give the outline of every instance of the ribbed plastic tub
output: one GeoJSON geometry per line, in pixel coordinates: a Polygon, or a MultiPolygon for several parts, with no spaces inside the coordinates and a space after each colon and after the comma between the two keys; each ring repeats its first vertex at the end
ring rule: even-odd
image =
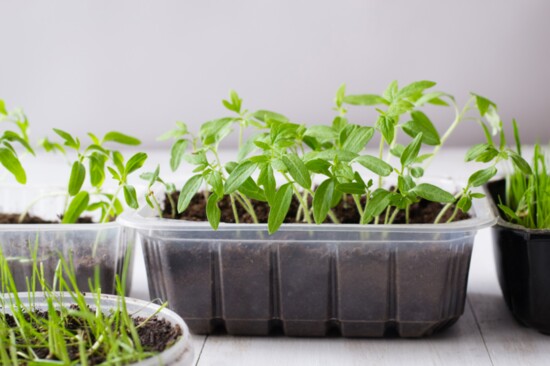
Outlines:
{"type": "Polygon", "coordinates": [[[500,196],[504,201],[505,185],[505,180],[489,183],[487,187],[494,213],[499,216],[497,223],[493,228],[493,241],[496,265],[499,282],[506,304],[516,319],[523,325],[534,328],[543,333],[550,334],[550,230],[534,229],[528,229],[522,226],[507,222],[501,215],[495,203],[499,201],[500,196]]]}
{"type": "MultiPolygon", "coordinates": [[[[192,365],[194,352],[190,339],[190,333],[188,328],[182,318],[172,311],[165,308],[156,314],[157,318],[164,319],[173,325],[181,328],[183,334],[178,341],[169,348],[155,356],[133,364],[136,366],[154,366],[158,365],[171,366],[188,366],[192,365]]],[[[155,314],[160,308],[160,306],[146,301],[130,298],[126,298],[126,304],[128,312],[134,317],[138,317],[147,318],[155,314]]],[[[111,310],[116,309],[119,301],[117,296],[102,294],[100,303],[102,311],[107,314],[111,310]]],[[[47,311],[48,307],[45,295],[40,292],[35,294],[32,302],[34,309],[43,310],[47,311]]],[[[60,293],[60,297],[64,306],[68,306],[74,304],[74,302],[68,293],[60,293]]],[[[85,296],[86,302],[91,308],[96,308],[96,296],[88,294],[85,296]]],[[[30,303],[28,293],[19,293],[18,295],[21,301],[28,307],[30,303]]],[[[0,311],[10,312],[8,308],[3,310],[0,305],[0,311]]]]}
{"type": "Polygon", "coordinates": [[[405,337],[419,337],[429,335],[454,323],[464,311],[468,274],[475,233],[480,229],[492,225],[495,220],[485,200],[475,200],[470,219],[448,224],[380,225],[318,225],[284,224],[277,233],[268,236],[266,224],[220,224],[218,231],[213,231],[208,224],[156,218],[154,211],[146,208],[136,213],[122,215],[118,221],[124,226],[136,230],[144,252],[151,298],[159,298],[169,302],[171,308],[185,319],[193,333],[204,334],[223,332],[236,335],[266,335],[282,333],[289,336],[322,336],[338,334],[348,337],[380,337],[390,335],[405,337]]]}
{"type": "MultiPolygon", "coordinates": [[[[89,279],[95,280],[97,272],[102,293],[113,294],[115,291],[115,274],[122,276],[126,262],[127,268],[127,294],[131,287],[133,261],[132,250],[135,240],[135,235],[133,231],[122,228],[115,222],[100,224],[0,224],[0,248],[7,259],[19,292],[27,289],[27,281],[32,275],[32,260],[34,256],[43,264],[46,279],[51,285],[60,256],[67,260],[72,259],[79,288],[83,291],[89,291],[89,279]]],[[[14,186],[12,187],[0,187],[0,212],[21,214],[32,202],[37,201],[28,213],[46,220],[59,220],[58,216],[63,210],[66,198],[59,196],[50,196],[53,189],[14,186]]]]}

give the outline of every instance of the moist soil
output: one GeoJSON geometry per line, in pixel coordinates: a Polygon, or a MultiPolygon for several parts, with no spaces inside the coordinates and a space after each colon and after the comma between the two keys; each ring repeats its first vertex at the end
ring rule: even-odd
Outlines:
{"type": "MultiPolygon", "coordinates": [[[[409,214],[410,218],[409,223],[414,224],[419,224],[424,223],[429,224],[434,223],[437,216],[443,207],[441,203],[428,201],[424,199],[410,206],[409,214]]],[[[176,219],[191,221],[207,221],[206,212],[206,200],[204,194],[198,192],[191,201],[186,211],[176,215],[176,219]]],[[[360,216],[352,197],[348,195],[347,200],[342,200],[337,206],[333,208],[333,211],[341,223],[350,224],[358,224],[360,220],[360,216]]],[[[226,196],[219,203],[219,207],[221,211],[221,222],[230,223],[235,223],[230,197],[226,196]]],[[[255,212],[260,223],[267,223],[269,212],[269,206],[265,201],[250,200],[255,209],[255,212]]],[[[287,223],[296,223],[295,218],[297,214],[299,206],[298,200],[293,196],[290,208],[284,222],[287,223]]],[[[237,209],[240,223],[253,223],[252,218],[241,205],[237,204],[237,209]]],[[[171,214],[172,210],[170,200],[165,198],[163,214],[163,218],[172,218],[171,214]]],[[[406,223],[405,211],[402,210],[396,214],[393,224],[402,224],[406,223]]],[[[469,214],[463,212],[459,210],[453,221],[458,221],[470,218],[469,214]]],[[[440,222],[446,222],[452,215],[454,206],[447,210],[440,222]]],[[[179,192],[174,192],[172,195],[173,202],[177,202],[179,197],[179,192]]],[[[324,223],[331,223],[331,220],[327,217],[324,223]]],[[[384,221],[385,214],[381,214],[381,222],[384,221]]],[[[365,199],[363,196],[361,204],[365,205],[365,199]]],[[[393,212],[392,208],[389,215],[393,212]]]]}
{"type": "MultiPolygon", "coordinates": [[[[27,215],[24,217],[23,221],[19,221],[20,214],[10,213],[0,213],[0,224],[57,224],[61,221],[55,221],[45,220],[37,216],[27,215]]],[[[90,217],[83,217],[78,219],[77,223],[94,223],[90,217]]]]}
{"type": "MultiPolygon", "coordinates": [[[[140,317],[132,317],[135,326],[145,323],[136,329],[144,352],[161,352],[175,343],[182,335],[182,329],[177,325],[174,326],[164,319],[161,319],[156,316],[148,319],[140,317]]],[[[86,340],[92,344],[96,341],[93,335],[83,319],[70,315],[64,318],[64,325],[65,329],[75,335],[80,334],[93,338],[86,340]]],[[[40,347],[37,345],[30,345],[39,359],[51,361],[59,359],[49,356],[49,351],[47,347],[40,347]]],[[[101,347],[88,357],[89,365],[97,365],[106,361],[105,354],[101,347]]],[[[79,360],[79,349],[78,345],[68,345],[68,351],[71,361],[79,360]]],[[[5,314],[5,322],[10,328],[17,329],[17,322],[11,314],[5,314]]],[[[35,310],[33,313],[34,317],[48,320],[48,313],[40,310],[35,310]]],[[[70,305],[69,309],[78,310],[78,305],[70,305]]],[[[32,318],[27,313],[24,318],[28,321],[32,318]]],[[[15,341],[18,343],[24,343],[25,341],[21,339],[15,341]]],[[[21,359],[21,365],[25,364],[21,359]]]]}

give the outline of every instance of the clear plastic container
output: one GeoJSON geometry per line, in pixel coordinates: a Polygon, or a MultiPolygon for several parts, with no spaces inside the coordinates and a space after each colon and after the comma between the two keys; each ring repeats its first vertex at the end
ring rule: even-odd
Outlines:
{"type": "MultiPolygon", "coordinates": [[[[165,308],[159,312],[156,316],[169,322],[173,325],[178,325],[182,330],[183,336],[168,349],[160,353],[157,356],[132,364],[136,366],[153,366],[160,365],[171,366],[169,365],[187,366],[192,365],[194,353],[191,343],[189,330],[182,318],[172,311],[165,308]]],[[[126,298],[127,311],[134,317],[140,317],[147,318],[155,314],[161,306],[152,303],[136,299],[126,298]]],[[[118,297],[113,295],[101,295],[101,307],[103,312],[107,313],[112,309],[117,309],[118,297]]],[[[44,294],[39,292],[34,295],[33,303],[36,309],[47,310],[48,306],[44,294]]],[[[96,308],[96,301],[95,296],[89,294],[85,296],[87,305],[96,308]]],[[[68,293],[62,293],[63,304],[70,305],[75,303],[68,293]]],[[[24,304],[29,305],[29,300],[28,293],[19,293],[18,296],[24,304]]]]}
{"type": "Polygon", "coordinates": [[[375,225],[325,224],[319,225],[285,224],[274,235],[268,235],[266,224],[221,224],[216,232],[205,222],[189,222],[156,218],[153,210],[145,208],[136,213],[123,214],[118,220],[123,226],[135,229],[143,247],[151,297],[168,301],[170,307],[184,318],[193,333],[208,334],[221,331],[236,335],[265,335],[281,333],[291,336],[322,336],[338,334],[348,337],[380,337],[390,335],[405,337],[421,337],[453,324],[464,312],[469,267],[475,233],[480,229],[494,224],[495,220],[486,200],[475,200],[470,219],[447,224],[375,225]]]}
{"type": "MultiPolygon", "coordinates": [[[[115,222],[101,224],[0,224],[0,247],[8,261],[18,289],[23,292],[27,287],[26,281],[32,274],[32,259],[34,255],[43,264],[46,278],[51,284],[60,256],[66,259],[72,258],[79,287],[83,291],[89,291],[89,279],[94,280],[98,273],[99,285],[103,293],[111,294],[115,293],[115,274],[122,276],[123,272],[127,271],[126,289],[128,294],[131,286],[133,259],[131,253],[135,240],[135,234],[130,230],[123,229],[115,222]]],[[[58,220],[65,203],[65,197],[52,194],[53,189],[15,186],[11,187],[0,187],[0,213],[20,214],[35,202],[28,213],[50,221],[58,220]]]]}

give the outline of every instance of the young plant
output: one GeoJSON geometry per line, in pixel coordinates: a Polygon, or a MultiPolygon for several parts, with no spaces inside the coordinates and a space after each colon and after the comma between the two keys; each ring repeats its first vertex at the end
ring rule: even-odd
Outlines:
{"type": "Polygon", "coordinates": [[[119,197],[122,190],[124,196],[124,200],[128,206],[135,209],[139,207],[135,187],[129,183],[128,177],[142,167],[147,158],[147,154],[140,152],[136,153],[126,160],[120,151],[114,150],[108,147],[108,143],[116,143],[129,146],[135,146],[140,144],[140,140],[119,132],[109,132],[101,139],[91,133],[87,134],[92,142],[87,145],[83,145],[79,138],[75,137],[63,130],[54,129],[55,133],[63,140],[63,144],[45,139],[40,143],[48,151],[56,150],[65,154],[67,149],[71,150],[75,153],[75,157],[71,164],[71,169],[67,189],[67,194],[70,199],[67,204],[62,215],[62,223],[75,223],[85,211],[101,210],[99,223],[107,222],[121,213],[124,209],[119,197]],[[106,174],[107,170],[118,187],[114,192],[108,192],[105,188],[106,174]],[[87,174],[89,177],[90,189],[83,189],[87,174]]]}
{"type": "Polygon", "coordinates": [[[205,195],[207,216],[213,228],[218,228],[220,217],[219,202],[226,196],[230,197],[236,222],[239,222],[235,202],[239,203],[257,223],[252,200],[266,202],[270,209],[267,222],[269,234],[275,232],[286,219],[293,199],[299,205],[294,221],[321,224],[328,218],[332,223],[340,223],[333,209],[339,205],[348,206],[350,196],[363,224],[393,223],[399,212],[404,212],[405,222],[410,223],[410,206],[423,199],[444,205],[434,222],[439,223],[454,204],[454,210],[445,220],[449,222],[455,219],[459,210],[468,212],[474,199],[484,196],[472,190],[488,181],[496,172],[496,163],[511,158],[514,163],[524,168],[525,164],[521,156],[506,148],[503,142],[496,148],[491,136],[500,131],[502,126],[494,102],[474,94],[462,109],[458,107],[453,97],[446,93],[429,91],[436,83],[429,81],[418,81],[401,88],[393,81],[382,94],[346,95],[345,85],[336,92],[335,109],[338,113],[331,125],[303,125],[294,123],[281,114],[263,110],[251,114],[241,109],[241,100],[236,93],[231,92],[231,101],[224,101],[224,105],[239,116],[208,121],[202,126],[198,137],[192,136],[183,124],[167,135],[177,139],[172,149],[171,165],[174,169],[184,160],[195,166],[194,174],[184,185],[179,195],[178,212],[183,212],[199,189],[206,183],[205,195]],[[465,159],[493,163],[491,167],[476,172],[469,178],[467,186],[456,196],[435,185],[420,181],[428,165],[460,123],[471,119],[480,123],[487,137],[487,143],[472,148],[465,159]],[[232,132],[232,124],[239,123],[241,136],[244,127],[254,127],[256,133],[244,143],[240,137],[238,161],[222,165],[218,152],[219,143],[232,132]],[[455,118],[442,136],[422,109],[427,104],[454,107],[455,118]],[[363,106],[377,106],[378,118],[371,127],[348,122],[346,105],[363,106]],[[380,137],[377,156],[363,152],[376,134],[380,137]],[[400,132],[412,139],[406,145],[399,143],[400,132]],[[396,183],[391,188],[384,184],[385,177],[392,177],[396,183]],[[193,146],[191,155],[184,152],[188,144],[193,146]],[[359,172],[358,167],[367,168],[369,175],[359,172]],[[282,180],[283,184],[277,186],[277,179],[282,180]],[[422,148],[432,150],[425,153],[422,148]]]}
{"type": "Polygon", "coordinates": [[[28,135],[29,123],[27,118],[23,111],[19,108],[8,111],[3,100],[0,99],[0,123],[5,122],[14,124],[17,128],[15,131],[8,129],[4,131],[0,137],[0,163],[20,184],[25,184],[27,179],[25,171],[19,159],[17,150],[14,146],[14,143],[21,145],[26,151],[34,155],[34,152],[30,144],[28,135]]]}
{"type": "MultiPolygon", "coordinates": [[[[102,303],[101,289],[97,288],[85,296],[76,285],[76,278],[72,261],[66,260],[60,255],[60,261],[56,271],[57,285],[49,286],[41,263],[34,258],[33,263],[33,273],[28,282],[26,301],[16,287],[8,262],[0,250],[0,363],[4,365],[87,365],[116,365],[134,363],[154,356],[161,350],[163,345],[147,340],[152,338],[158,343],[164,337],[144,337],[152,331],[143,332],[149,327],[154,329],[154,316],[166,306],[166,303],[154,314],[144,319],[128,312],[123,282],[117,278],[117,288],[118,300],[115,307],[108,312],[102,303]],[[37,305],[37,295],[36,290],[39,286],[43,292],[42,297],[46,307],[37,305]],[[89,306],[87,300],[92,296],[94,307],[89,306]]],[[[170,330],[174,337],[165,344],[169,348],[181,335],[181,330],[172,325],[170,330]]]]}
{"type": "MultiPolygon", "coordinates": [[[[498,205],[510,222],[518,224],[530,229],[550,229],[550,173],[548,169],[550,162],[548,157],[538,143],[534,148],[534,152],[531,166],[521,168],[516,164],[511,174],[507,176],[505,202],[498,205]]],[[[515,154],[522,156],[522,147],[518,128],[516,122],[513,123],[516,146],[515,154]]]]}

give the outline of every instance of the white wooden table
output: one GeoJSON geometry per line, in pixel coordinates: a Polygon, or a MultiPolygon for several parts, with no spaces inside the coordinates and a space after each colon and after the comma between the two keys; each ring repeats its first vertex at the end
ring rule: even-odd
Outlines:
{"type": "MultiPolygon", "coordinates": [[[[192,336],[195,350],[196,365],[278,365],[298,365],[302,366],[325,365],[543,365],[550,365],[550,337],[519,325],[513,319],[503,301],[497,281],[494,263],[490,229],[484,229],[479,232],[475,242],[469,281],[467,306],[464,314],[456,324],[446,331],[425,339],[356,339],[334,338],[319,339],[313,338],[210,336],[192,336]]],[[[434,175],[463,178],[479,167],[474,164],[463,164],[464,149],[446,149],[445,155],[434,161],[429,172],[434,175]]],[[[46,181],[59,184],[59,176],[66,176],[67,167],[57,164],[61,160],[43,156],[38,162],[28,158],[29,182],[45,183],[42,169],[47,169],[46,181]],[[53,173],[59,170],[62,174],[53,173]]],[[[143,260],[138,250],[134,274],[134,283],[131,296],[148,299],[147,283],[143,260]]],[[[162,171],[167,172],[167,152],[151,152],[147,166],[152,170],[158,162],[163,162],[162,171]]],[[[231,151],[223,156],[231,156],[231,151]]]]}

